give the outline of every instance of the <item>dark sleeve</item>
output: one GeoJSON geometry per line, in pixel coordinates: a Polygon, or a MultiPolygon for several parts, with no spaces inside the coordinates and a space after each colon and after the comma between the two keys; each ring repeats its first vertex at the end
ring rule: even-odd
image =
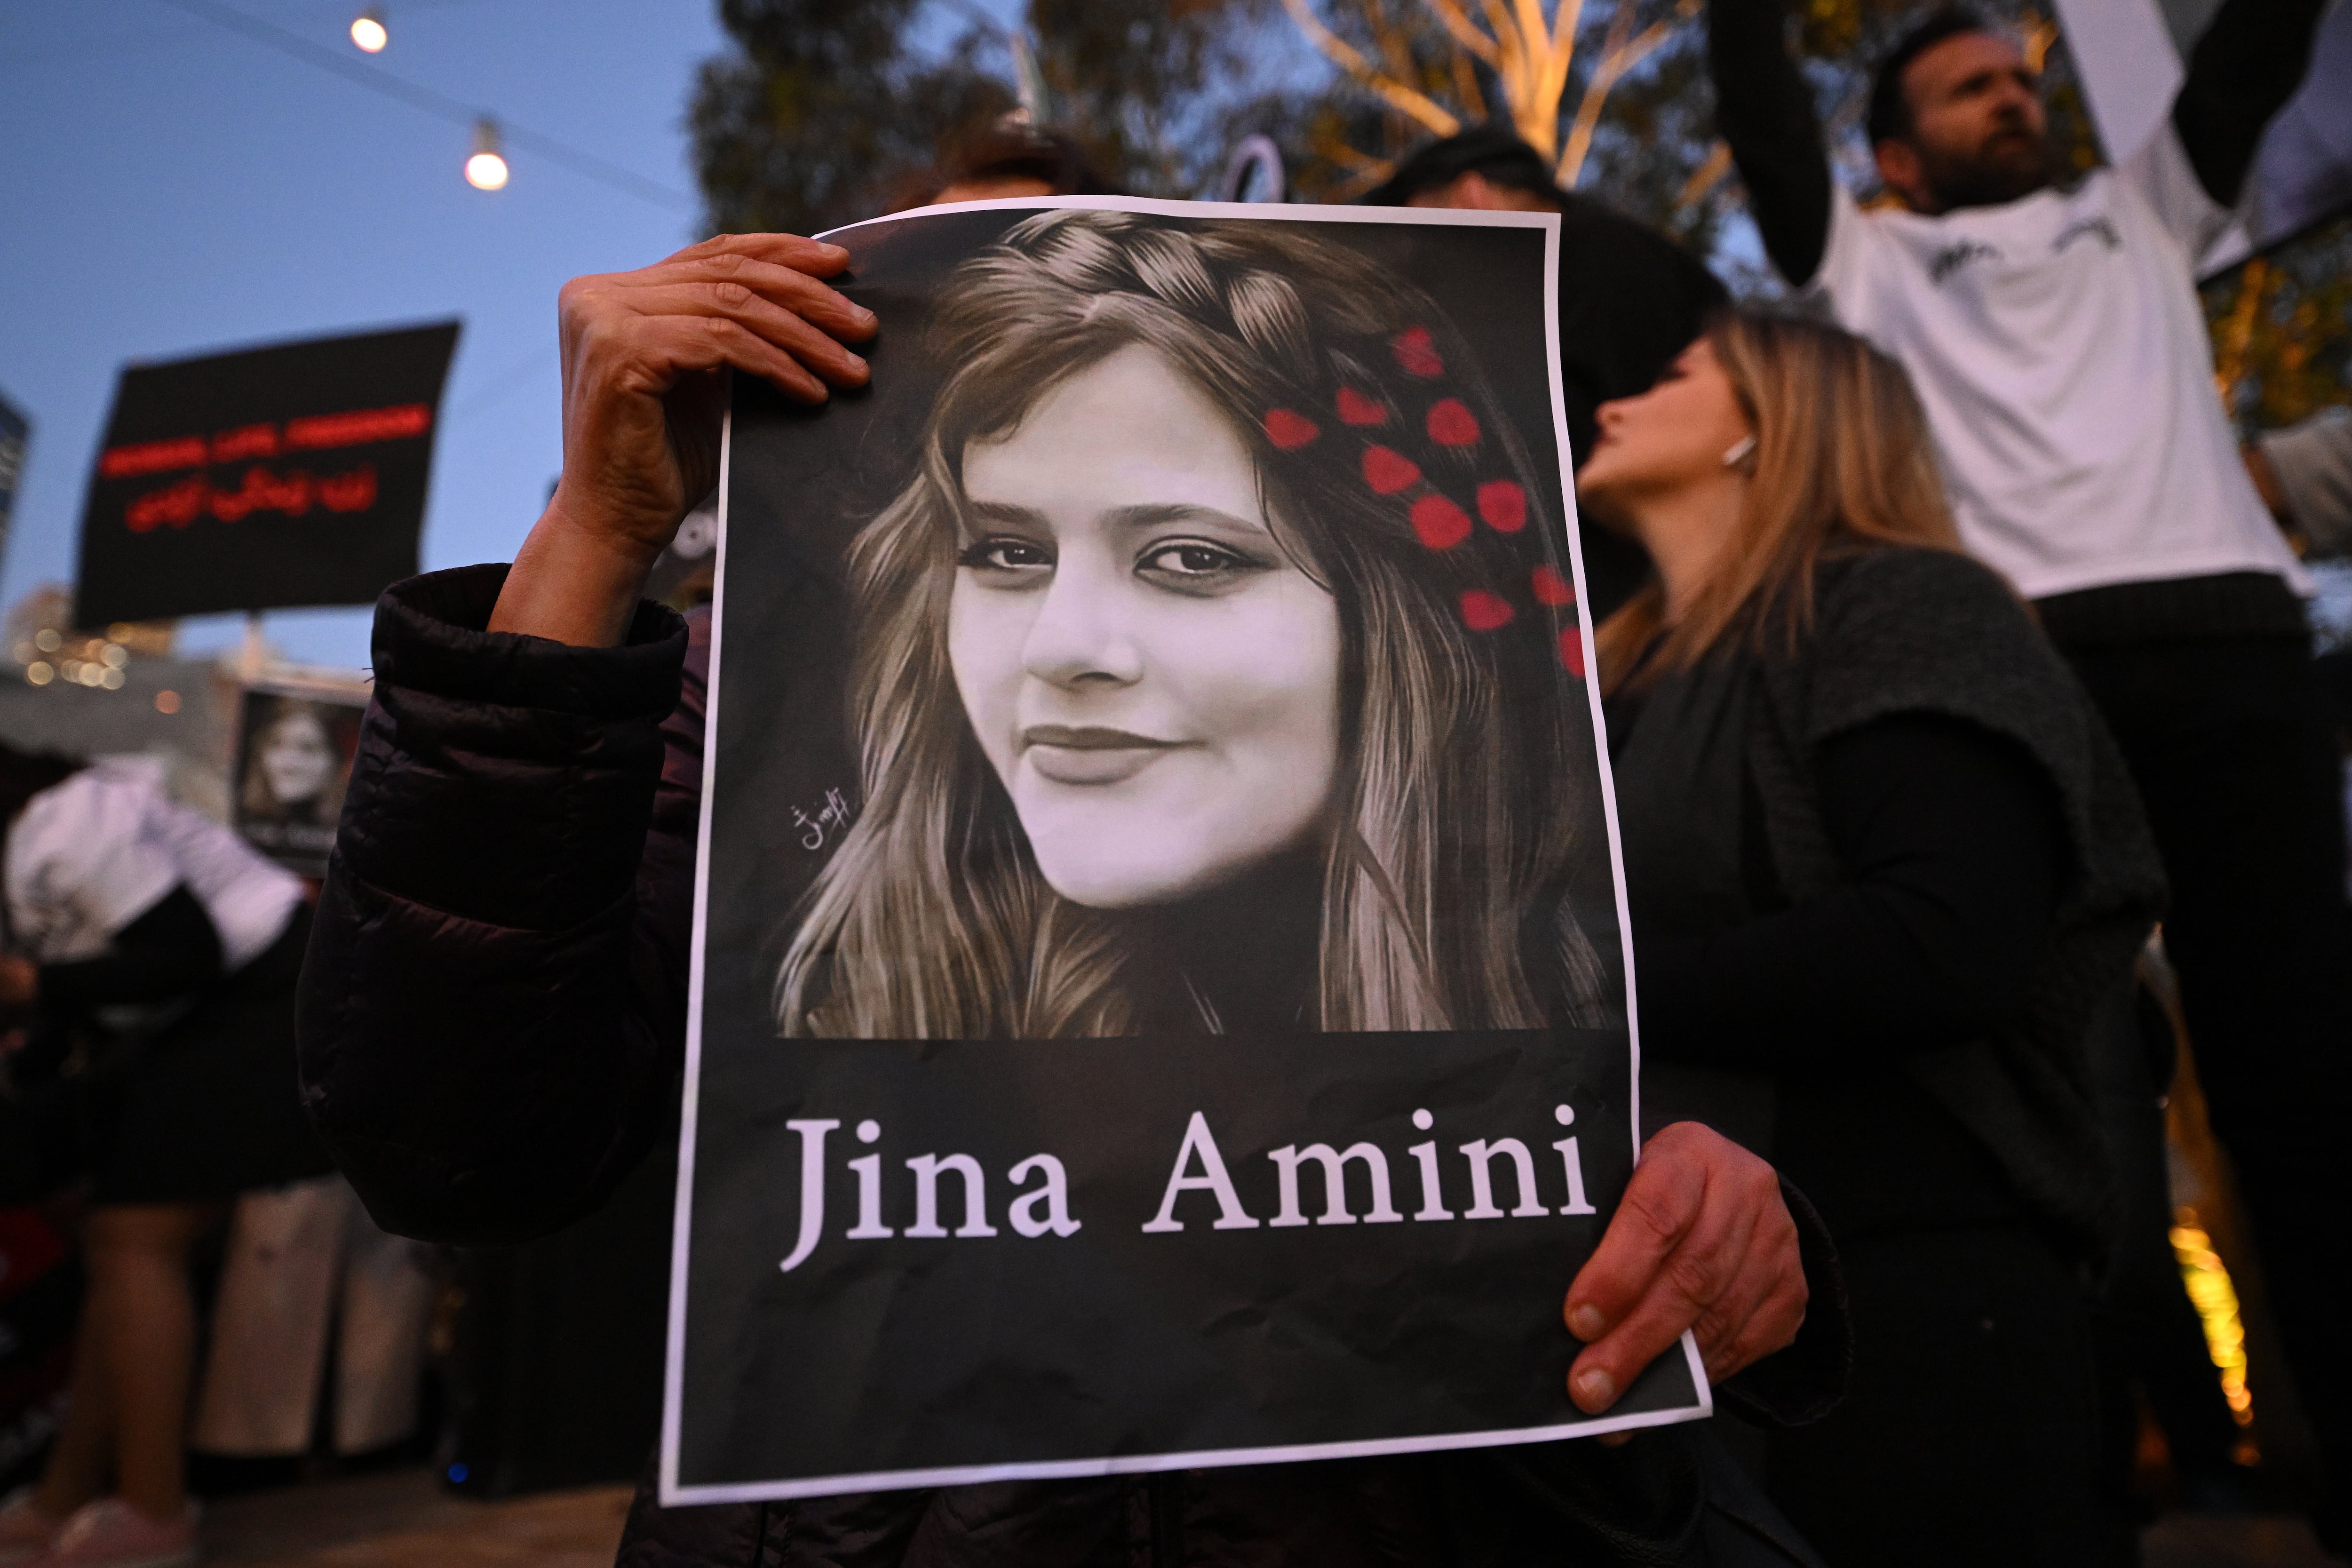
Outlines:
{"type": "Polygon", "coordinates": [[[1783,1177],[1780,1189],[1798,1231],[1800,1258],[1809,1292],[1805,1318],[1793,1342],[1719,1384],[1716,1391],[1730,1408],[1756,1424],[1778,1429],[1804,1425],[1827,1414],[1841,1401],[1850,1379],[1853,1350],[1853,1324],[1840,1263],[1827,1226],[1804,1195],[1783,1177]]]}
{"type": "Polygon", "coordinates": [[[1750,1070],[1819,1071],[1978,1038],[2016,1016],[2052,936],[2067,844],[2055,790],[2019,744],[1958,719],[1916,711],[1886,717],[1828,738],[1817,749],[1822,810],[1845,879],[1798,906],[1706,937],[1659,944],[1642,954],[1638,973],[1644,1042],[1669,1058],[1750,1070]]]}
{"type": "Polygon", "coordinates": [[[672,1114],[684,1025],[684,930],[690,889],[673,888],[692,851],[664,841],[678,833],[677,812],[656,817],[665,775],[664,724],[677,706],[688,634],[670,611],[642,605],[624,647],[592,650],[483,630],[505,576],[502,565],[436,574],[395,585],[379,605],[373,647],[376,681],[301,981],[299,1033],[303,1094],[316,1125],[378,1224],[398,1234],[465,1244],[514,1241],[553,1231],[597,1208],[672,1114]]]}
{"type": "Polygon", "coordinates": [[[2191,51],[2186,78],[2173,105],[2172,121],[2194,171],[2208,195],[2223,206],[2235,206],[2265,127],[2294,94],[2308,68],[2315,31],[2326,0],[2226,0],[2191,51]]]}
{"type": "Polygon", "coordinates": [[[1812,279],[1826,251],[1832,211],[1832,174],[1810,86],[1783,40],[1786,12],[1781,0],[1710,0],[1707,9],[1707,58],[1717,98],[1717,128],[1728,145],[1744,184],[1766,254],[1790,286],[1801,289],[1812,279]]]}
{"type": "Polygon", "coordinates": [[[160,1001],[186,995],[208,985],[222,973],[223,955],[217,931],[204,907],[184,884],[175,887],[114,935],[109,952],[88,959],[41,965],[38,992],[45,1006],[78,1010],[99,1005],[160,1001]]]}

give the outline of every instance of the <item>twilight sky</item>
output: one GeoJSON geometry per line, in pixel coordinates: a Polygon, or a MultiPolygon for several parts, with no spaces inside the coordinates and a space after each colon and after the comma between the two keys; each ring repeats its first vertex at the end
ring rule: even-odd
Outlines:
{"type": "MultiPolygon", "coordinates": [[[[121,362],[457,315],[465,322],[445,402],[423,550],[428,569],[510,556],[561,464],[552,309],[557,288],[572,274],[641,266],[691,240],[697,216],[681,118],[695,65],[722,47],[711,0],[388,0],[391,47],[373,59],[385,70],[585,152],[678,194],[671,207],[611,187],[509,143],[511,183],[495,195],[472,190],[461,178],[467,131],[155,0],[92,0],[75,5],[0,4],[0,393],[35,422],[23,489],[0,566],[0,605],[72,574],[83,488],[121,362]]],[[[268,633],[293,658],[348,665],[366,662],[366,611],[273,612],[268,633]]],[[[215,0],[361,60],[345,31],[361,0],[215,0]]],[[[185,624],[183,646],[205,647],[236,636],[233,616],[185,624]]]]}

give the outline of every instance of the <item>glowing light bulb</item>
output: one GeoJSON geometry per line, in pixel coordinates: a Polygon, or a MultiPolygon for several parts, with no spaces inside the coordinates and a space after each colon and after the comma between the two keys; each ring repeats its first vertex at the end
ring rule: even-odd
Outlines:
{"type": "Polygon", "coordinates": [[[354,45],[363,51],[372,54],[381,52],[388,45],[388,32],[380,7],[369,6],[351,23],[350,35],[354,45]]]}
{"type": "Polygon", "coordinates": [[[495,122],[486,117],[478,121],[474,130],[473,152],[465,163],[465,177],[471,185],[484,191],[498,191],[508,184],[509,171],[501,153],[499,134],[495,122]]]}

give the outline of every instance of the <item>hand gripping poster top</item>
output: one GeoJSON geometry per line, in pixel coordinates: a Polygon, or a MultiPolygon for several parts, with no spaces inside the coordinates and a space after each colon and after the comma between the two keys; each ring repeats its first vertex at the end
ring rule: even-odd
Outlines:
{"type": "Polygon", "coordinates": [[[1622,887],[1577,562],[1554,347],[1557,217],[1087,200],[972,203],[852,226],[845,292],[880,315],[871,387],[812,412],[738,377],[724,459],[662,1472],[665,1502],[695,1503],[1505,1445],[1688,1418],[1710,1407],[1688,1337],[1598,1421],[1570,1405],[1561,1301],[1631,1173],[1638,1127],[1622,887]]]}

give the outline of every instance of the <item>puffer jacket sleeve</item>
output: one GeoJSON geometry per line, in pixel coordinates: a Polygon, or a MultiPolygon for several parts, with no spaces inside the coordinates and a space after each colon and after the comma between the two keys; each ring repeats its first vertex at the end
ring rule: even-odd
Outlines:
{"type": "Polygon", "coordinates": [[[377,1223],[396,1234],[461,1244],[511,1242],[551,1232],[596,1209],[669,1121],[681,1051],[700,735],[698,701],[679,707],[688,630],[671,611],[643,605],[622,647],[595,650],[484,630],[507,568],[489,565],[432,574],[394,585],[379,605],[373,642],[376,680],[300,985],[301,1090],[313,1121],[377,1223]],[[666,727],[678,744],[666,769],[666,727]]]}

